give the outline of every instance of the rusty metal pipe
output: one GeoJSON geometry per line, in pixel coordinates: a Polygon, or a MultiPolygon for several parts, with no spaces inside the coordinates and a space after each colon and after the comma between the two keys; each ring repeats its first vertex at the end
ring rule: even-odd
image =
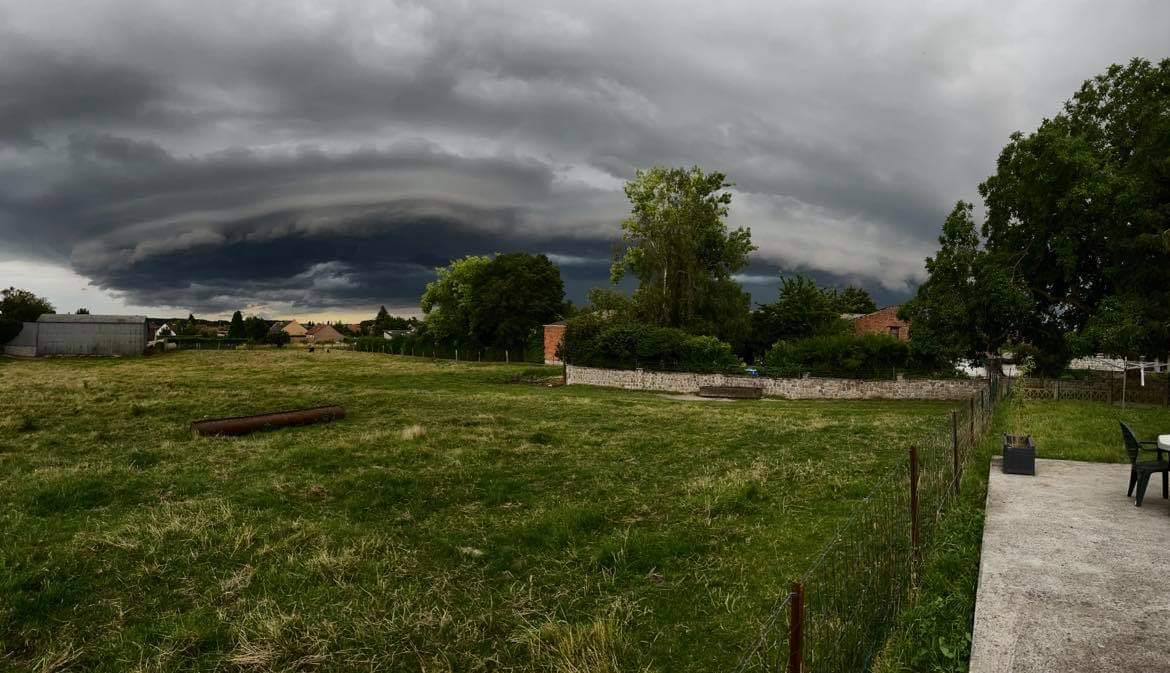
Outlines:
{"type": "Polygon", "coordinates": [[[240,435],[258,431],[344,419],[346,414],[342,406],[324,406],[312,408],[245,416],[193,421],[190,426],[192,430],[200,435],[209,436],[240,435]]]}

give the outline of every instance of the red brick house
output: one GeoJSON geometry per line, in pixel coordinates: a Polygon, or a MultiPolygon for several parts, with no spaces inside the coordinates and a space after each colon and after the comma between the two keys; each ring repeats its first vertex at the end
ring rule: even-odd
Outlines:
{"type": "Polygon", "coordinates": [[[910,324],[906,321],[899,319],[897,315],[899,304],[882,308],[875,312],[850,318],[856,334],[874,333],[879,334],[885,334],[906,342],[910,337],[910,324]]]}
{"type": "Polygon", "coordinates": [[[543,326],[544,332],[544,360],[545,364],[563,364],[557,356],[556,352],[559,346],[563,343],[566,326],[566,321],[560,321],[555,323],[549,324],[543,326]]]}

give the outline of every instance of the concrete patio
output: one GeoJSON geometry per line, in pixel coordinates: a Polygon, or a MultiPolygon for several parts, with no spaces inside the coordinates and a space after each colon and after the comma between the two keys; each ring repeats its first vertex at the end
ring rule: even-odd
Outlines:
{"type": "Polygon", "coordinates": [[[1036,477],[1003,474],[998,460],[991,467],[970,667],[970,673],[1110,672],[1114,671],[1170,673],[1170,503],[1162,499],[1160,477],[1153,478],[1141,509],[1125,496],[1129,465],[1038,460],[1036,477]]]}

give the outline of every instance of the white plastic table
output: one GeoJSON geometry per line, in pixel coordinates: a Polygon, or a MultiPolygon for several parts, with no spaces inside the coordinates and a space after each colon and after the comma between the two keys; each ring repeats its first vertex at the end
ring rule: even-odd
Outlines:
{"type": "Polygon", "coordinates": [[[1157,439],[1158,447],[1165,450],[1170,450],[1170,435],[1159,435],[1157,439]]]}

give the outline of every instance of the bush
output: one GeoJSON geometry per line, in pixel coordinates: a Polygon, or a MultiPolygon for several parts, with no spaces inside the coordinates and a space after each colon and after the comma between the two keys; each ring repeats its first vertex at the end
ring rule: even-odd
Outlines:
{"type": "Polygon", "coordinates": [[[735,370],[742,366],[730,345],[713,337],[692,335],[678,329],[659,327],[635,323],[609,323],[597,316],[587,315],[569,321],[559,354],[564,361],[576,365],[623,369],[640,368],[677,371],[716,372],[735,370]]]}
{"type": "Polygon", "coordinates": [[[0,346],[10,341],[18,335],[22,329],[23,325],[22,321],[11,320],[0,318],[0,346]]]}
{"type": "Polygon", "coordinates": [[[763,357],[768,376],[795,376],[806,372],[816,375],[856,378],[891,378],[897,370],[905,371],[913,368],[914,362],[909,344],[889,336],[879,334],[837,335],[813,337],[804,339],[778,341],[763,357]]]}
{"type": "Polygon", "coordinates": [[[291,337],[287,332],[281,331],[276,331],[268,334],[265,339],[266,343],[280,347],[282,347],[291,342],[291,337]]]}

